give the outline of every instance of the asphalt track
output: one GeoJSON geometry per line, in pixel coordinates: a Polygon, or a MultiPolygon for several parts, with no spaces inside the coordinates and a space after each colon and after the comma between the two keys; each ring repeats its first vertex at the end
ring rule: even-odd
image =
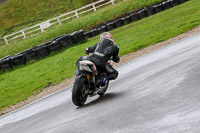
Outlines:
{"type": "Polygon", "coordinates": [[[175,43],[129,62],[119,66],[117,68],[120,74],[118,79],[116,81],[112,81],[105,96],[101,97],[96,96],[88,99],[88,100],[85,106],[80,108],[74,106],[71,101],[71,88],[67,88],[50,96],[46,97],[23,108],[0,117],[0,133],[199,133],[200,131],[200,48],[200,33],[199,33],[179,41],[175,43]]]}

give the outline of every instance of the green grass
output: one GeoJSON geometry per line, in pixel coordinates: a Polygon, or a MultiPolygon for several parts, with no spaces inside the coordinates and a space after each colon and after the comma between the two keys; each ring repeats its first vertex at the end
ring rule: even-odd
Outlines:
{"type": "MultiPolygon", "coordinates": [[[[79,56],[84,56],[84,49],[89,46],[92,46],[94,43],[100,41],[98,36],[88,40],[87,42],[63,50],[59,53],[55,53],[44,59],[42,59],[32,64],[30,64],[24,67],[23,66],[16,68],[10,72],[2,73],[0,76],[0,111],[4,108],[17,103],[26,99],[33,94],[35,94],[50,84],[56,84],[62,81],[67,78],[71,78],[75,73],[75,63],[79,56]]],[[[114,37],[116,43],[120,48],[120,56],[124,55],[128,53],[154,44],[170,38],[177,35],[187,31],[191,29],[200,24],[200,12],[199,8],[200,2],[199,0],[192,0],[186,3],[170,9],[155,15],[141,20],[111,31],[114,37]]]]}
{"type": "MultiPolygon", "coordinates": [[[[0,6],[0,36],[4,35],[7,29],[13,26],[17,25],[38,19],[43,19],[39,21],[43,21],[54,17],[73,10],[70,0],[43,0],[37,1],[39,0],[8,0],[7,2],[0,6]]],[[[88,4],[98,0],[73,0],[74,5],[75,9],[77,9],[88,4]]],[[[19,26],[15,28],[9,32],[7,33],[10,33],[20,29],[28,26],[27,23],[26,25],[20,26],[19,26]]],[[[33,24],[35,23],[31,23],[31,25],[33,24]]]]}
{"type": "Polygon", "coordinates": [[[5,46],[0,47],[0,58],[4,57],[8,55],[13,55],[35,46],[51,40],[51,39],[67,33],[70,33],[77,30],[83,29],[87,31],[87,30],[91,29],[91,27],[96,25],[100,23],[102,23],[115,18],[123,14],[151,4],[161,1],[162,0],[128,0],[125,2],[121,2],[112,6],[106,7],[101,10],[99,10],[88,15],[82,17],[78,19],[75,19],[67,23],[64,23],[62,26],[49,29],[48,32],[42,33],[39,35],[25,40],[12,42],[9,46],[3,45],[5,46]]]}

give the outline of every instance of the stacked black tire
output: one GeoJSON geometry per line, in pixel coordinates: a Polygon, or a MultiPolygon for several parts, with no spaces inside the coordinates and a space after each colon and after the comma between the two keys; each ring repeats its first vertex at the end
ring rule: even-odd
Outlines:
{"type": "Polygon", "coordinates": [[[90,31],[85,33],[83,30],[77,31],[70,34],[63,35],[53,39],[53,40],[37,46],[20,53],[16,54],[12,56],[7,56],[2,59],[0,59],[0,70],[3,71],[9,70],[16,66],[24,64],[28,61],[34,59],[47,56],[52,52],[58,51],[62,49],[63,48],[71,46],[77,43],[83,42],[86,38],[90,38],[107,31],[109,31],[122,26],[130,23],[144,18],[153,15],[162,11],[178,5],[187,1],[189,0],[165,0],[163,1],[158,3],[138,10],[134,12],[130,13],[123,17],[119,18],[115,20],[108,21],[107,23],[100,25],[90,31]]]}

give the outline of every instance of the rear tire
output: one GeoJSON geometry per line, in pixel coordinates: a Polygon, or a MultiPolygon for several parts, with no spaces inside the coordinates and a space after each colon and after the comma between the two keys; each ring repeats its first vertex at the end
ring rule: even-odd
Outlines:
{"type": "Polygon", "coordinates": [[[74,104],[74,105],[79,106],[83,106],[87,99],[88,95],[84,93],[86,92],[85,84],[87,84],[87,78],[83,76],[79,76],[81,77],[78,77],[75,81],[72,92],[72,100],[74,104]]]}

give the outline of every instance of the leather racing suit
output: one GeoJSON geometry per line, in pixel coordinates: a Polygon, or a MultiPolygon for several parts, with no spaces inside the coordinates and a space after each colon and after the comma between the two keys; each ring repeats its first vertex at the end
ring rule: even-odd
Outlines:
{"type": "Polygon", "coordinates": [[[119,51],[119,47],[112,42],[112,41],[108,39],[104,39],[104,40],[98,43],[95,43],[95,45],[86,49],[86,53],[90,55],[88,56],[81,57],[77,60],[76,64],[78,68],[79,62],[80,61],[85,60],[89,60],[95,64],[98,70],[105,72],[107,72],[108,78],[109,80],[113,80],[117,78],[118,76],[118,71],[117,71],[109,64],[107,64],[108,60],[112,59],[112,60],[117,63],[121,60],[120,59],[118,55],[119,51]]]}

